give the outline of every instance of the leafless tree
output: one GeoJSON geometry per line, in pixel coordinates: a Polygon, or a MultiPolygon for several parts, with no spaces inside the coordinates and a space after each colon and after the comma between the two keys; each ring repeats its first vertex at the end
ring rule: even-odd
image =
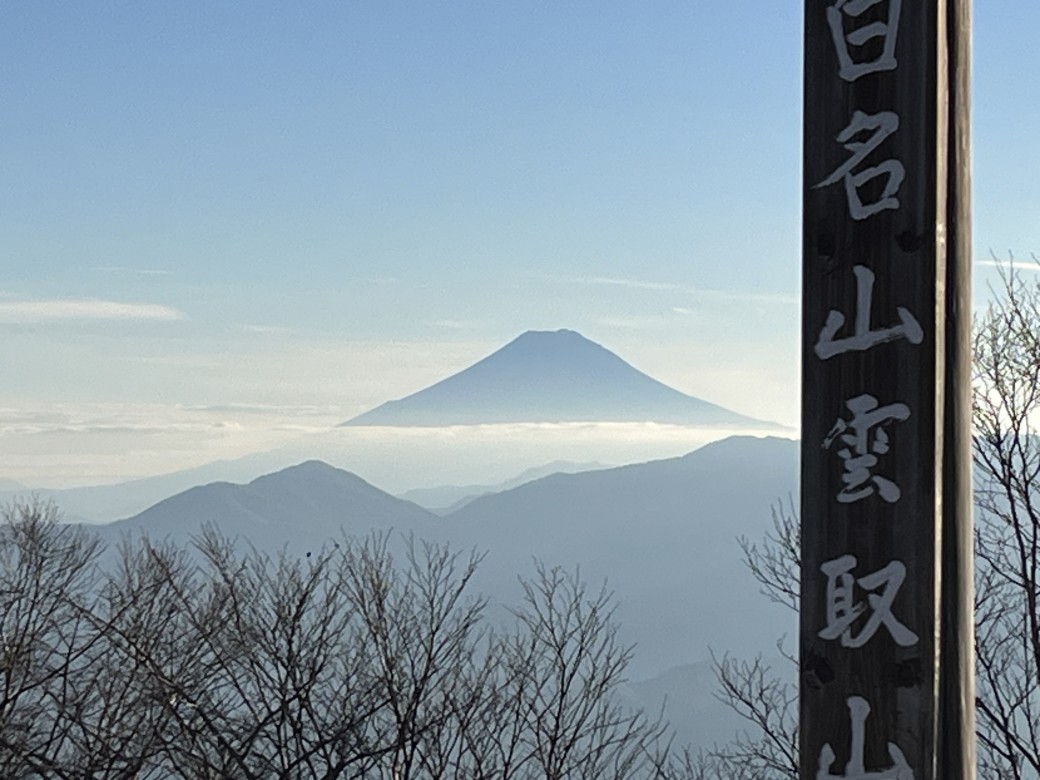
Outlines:
{"type": "MultiPolygon", "coordinates": [[[[975,525],[977,721],[979,773],[984,780],[1036,780],[1040,775],[1040,439],[1037,428],[1040,423],[1040,278],[1030,277],[1010,262],[999,267],[1000,282],[986,311],[976,320],[974,336],[974,442],[976,520],[975,525]]],[[[717,666],[722,699],[748,719],[750,737],[712,752],[713,760],[724,766],[730,755],[746,761],[748,746],[795,745],[794,721],[779,712],[793,712],[794,700],[779,678],[765,676],[758,663],[741,663],[726,657],[717,666]]],[[[798,608],[798,525],[793,512],[774,514],[774,531],[761,545],[742,541],[747,564],[769,598],[792,608],[798,608]]],[[[797,771],[776,773],[777,778],[797,778],[797,771]]]]}
{"type": "MultiPolygon", "coordinates": [[[[703,751],[694,765],[687,759],[687,776],[696,780],[727,777],[747,777],[756,780],[797,780],[799,774],[797,660],[780,639],[776,645],[783,666],[776,670],[759,657],[749,660],[728,655],[712,657],[718,685],[716,698],[742,717],[747,727],[729,742],[703,751]]],[[[779,501],[772,509],[772,528],[759,543],[743,537],[738,539],[746,567],[759,584],[762,595],[797,614],[799,607],[800,577],[800,525],[790,498],[786,505],[779,501]]]]}
{"type": "Polygon", "coordinates": [[[503,649],[508,660],[505,698],[516,702],[519,709],[519,744],[524,759],[532,763],[539,777],[555,780],[566,778],[637,778],[650,767],[652,747],[667,729],[662,723],[641,712],[628,710],[616,696],[632,654],[632,648],[621,644],[615,620],[613,595],[604,588],[590,593],[577,574],[539,565],[534,579],[523,582],[524,596],[522,607],[516,611],[519,629],[503,649]]]}
{"type": "Polygon", "coordinates": [[[0,755],[0,774],[5,777],[84,777],[97,769],[98,755],[113,747],[104,737],[120,726],[124,712],[117,685],[96,663],[103,655],[104,632],[93,618],[98,579],[96,564],[102,551],[100,544],[85,531],[58,524],[55,505],[33,499],[4,507],[0,529],[0,755]]]}
{"type": "MultiPolygon", "coordinates": [[[[779,673],[760,658],[745,660],[724,656],[713,660],[719,687],[717,698],[745,719],[748,727],[727,744],[705,751],[705,765],[723,768],[739,767],[759,780],[797,780],[799,769],[798,734],[798,703],[793,664],[779,673]]],[[[781,654],[786,655],[781,642],[777,644],[781,654]]]]}
{"type": "Polygon", "coordinates": [[[694,751],[687,749],[680,751],[672,751],[663,755],[663,760],[657,763],[655,773],[651,776],[656,780],[762,780],[763,776],[750,766],[733,761],[728,762],[706,750],[694,751]]]}
{"type": "Polygon", "coordinates": [[[665,723],[624,705],[618,695],[632,650],[619,642],[612,596],[607,590],[588,591],[576,573],[539,567],[533,580],[522,581],[524,596],[511,629],[492,631],[484,615],[486,599],[469,592],[481,556],[456,554],[444,546],[386,535],[341,540],[303,558],[244,549],[209,529],[189,547],[142,538],[124,540],[116,550],[106,551],[89,530],[60,524],[53,505],[34,503],[9,508],[0,531],[0,598],[3,653],[0,660],[0,777],[213,779],[381,778],[397,780],[450,777],[579,780],[587,778],[708,780],[694,757],[670,754],[665,723]]]}
{"type": "Polygon", "coordinates": [[[1040,442],[1036,430],[1040,419],[1040,280],[1028,277],[1012,263],[1000,267],[1001,286],[985,313],[976,322],[974,346],[975,387],[974,404],[977,523],[976,528],[976,587],[977,725],[980,744],[980,772],[984,778],[1035,778],[1040,776],[1040,610],[1040,442]]]}
{"type": "MultiPolygon", "coordinates": [[[[196,541],[194,556],[159,548],[145,540],[138,548],[140,568],[157,573],[163,601],[170,606],[176,637],[157,653],[155,646],[134,646],[129,635],[123,635],[130,653],[139,655],[154,674],[153,687],[161,693],[168,719],[164,740],[165,759],[183,777],[297,778],[362,776],[374,753],[363,744],[363,724],[377,707],[374,687],[361,678],[370,661],[354,630],[355,614],[346,598],[337,557],[329,550],[303,561],[283,554],[274,558],[254,550],[238,555],[230,542],[209,531],[196,541]]],[[[378,745],[375,755],[387,749],[378,745]]]]}
{"type": "Polygon", "coordinates": [[[371,650],[367,683],[376,692],[379,705],[366,720],[365,738],[373,745],[385,745],[381,765],[386,776],[395,780],[453,775],[462,751],[461,731],[469,724],[476,707],[473,699],[484,695],[476,659],[477,647],[485,632],[482,622],[485,599],[467,593],[481,556],[463,557],[444,546],[408,539],[404,564],[398,567],[390,550],[388,535],[374,535],[361,544],[345,542],[341,550],[343,589],[358,615],[358,637],[356,643],[371,650]]]}

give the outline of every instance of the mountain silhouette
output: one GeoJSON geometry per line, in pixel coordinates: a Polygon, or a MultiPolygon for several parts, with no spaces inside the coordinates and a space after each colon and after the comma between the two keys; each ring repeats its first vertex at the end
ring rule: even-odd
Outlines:
{"type": "MultiPolygon", "coordinates": [[[[184,545],[207,523],[238,540],[240,553],[248,544],[268,554],[304,555],[343,538],[393,530],[485,556],[471,583],[471,592],[486,595],[490,620],[509,621],[508,606],[517,604],[522,592],[516,576],[533,577],[535,560],[577,571],[593,591],[606,581],[616,595],[619,638],[624,645],[639,645],[628,674],[646,682],[628,686],[632,701],[655,713],[665,706],[683,740],[705,747],[728,736],[740,724],[714,699],[709,648],[746,657],[774,654],[774,639],[797,630],[796,616],[763,598],[755,578],[746,570],[738,537],[759,541],[769,530],[775,501],[797,493],[799,444],[794,440],[740,436],[708,444],[683,456],[571,474],[554,473],[503,491],[478,497],[442,518],[384,492],[353,474],[314,460],[242,484],[210,483],[176,494],[132,518],[95,529],[115,552],[124,533],[169,539],[184,545]]],[[[394,532],[390,543],[403,545],[402,535],[394,532]]]]}
{"type": "Polygon", "coordinates": [[[772,423],[765,423],[680,392],[644,374],[607,349],[570,330],[551,331],[529,331],[468,368],[410,396],[387,402],[342,424],[348,426],[433,426],[536,422],[650,422],[694,425],[772,428],[772,423]]]}
{"type": "Polygon", "coordinates": [[[515,596],[515,572],[529,572],[532,560],[567,567],[579,565],[587,583],[607,581],[620,597],[617,616],[627,640],[640,643],[631,671],[638,676],[707,658],[707,647],[750,650],[752,654],[770,649],[775,638],[792,630],[790,613],[762,597],[757,583],[743,564],[739,536],[758,541],[769,528],[775,502],[797,492],[799,443],[788,439],[736,436],[706,445],[684,456],[574,474],[553,474],[508,490],[479,497],[444,517],[437,527],[449,535],[454,548],[489,551],[474,582],[497,603],[510,603],[515,596]]]}
{"type": "Polygon", "coordinates": [[[500,492],[558,473],[573,473],[610,468],[601,462],[587,462],[581,463],[559,460],[541,466],[531,467],[514,477],[494,485],[436,486],[438,487],[412,489],[396,495],[400,498],[413,502],[439,515],[445,515],[460,508],[465,504],[483,495],[500,492]]]}
{"type": "Polygon", "coordinates": [[[208,524],[218,527],[225,536],[242,538],[262,549],[277,550],[282,544],[315,549],[344,532],[362,534],[374,529],[408,531],[419,530],[440,519],[415,504],[387,494],[353,474],[317,460],[311,460],[253,480],[247,484],[216,482],[191,488],[161,501],[135,516],[102,527],[106,533],[143,532],[153,537],[166,537],[184,543],[208,524]]]}

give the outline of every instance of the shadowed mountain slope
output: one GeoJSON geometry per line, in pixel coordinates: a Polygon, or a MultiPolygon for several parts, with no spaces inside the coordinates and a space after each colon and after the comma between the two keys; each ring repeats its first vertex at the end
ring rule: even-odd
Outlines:
{"type": "Polygon", "coordinates": [[[737,536],[758,540],[770,526],[770,507],[797,491],[798,442],[775,438],[734,437],[705,446],[682,457],[574,474],[554,474],[503,492],[482,496],[443,518],[379,490],[358,477],[315,460],[242,484],[212,483],[180,493],[131,518],[102,528],[106,536],[130,530],[184,542],[208,523],[270,553],[287,546],[292,555],[316,549],[345,533],[356,534],[392,529],[451,543],[453,549],[487,551],[473,584],[498,604],[518,603],[517,574],[531,575],[533,559],[571,569],[580,565],[583,578],[593,586],[606,578],[619,597],[618,619],[626,642],[638,642],[632,675],[654,675],[670,667],[704,661],[709,647],[752,652],[769,651],[776,636],[794,631],[790,615],[764,599],[743,564],[737,536]]]}
{"type": "Polygon", "coordinates": [[[682,457],[577,474],[556,474],[501,493],[480,497],[442,519],[457,546],[490,551],[478,575],[479,584],[495,597],[509,603],[516,572],[530,572],[532,558],[573,569],[578,564],[586,581],[597,584],[605,577],[620,599],[618,618],[627,640],[639,643],[632,674],[652,674],[669,667],[704,660],[708,649],[768,651],[777,637],[794,629],[791,616],[759,594],[757,584],[744,566],[737,537],[743,535],[757,542],[771,525],[771,507],[797,492],[798,442],[776,438],[734,437],[705,446],[682,457]]]}
{"type": "Polygon", "coordinates": [[[54,500],[68,522],[108,523],[140,513],[163,499],[196,486],[217,481],[243,482],[276,469],[292,461],[272,462],[273,458],[267,453],[259,453],[230,460],[218,460],[200,466],[169,473],[115,483],[56,489],[5,488],[0,480],[0,502],[15,499],[26,500],[34,494],[43,499],[54,500]]]}
{"type": "Polygon", "coordinates": [[[208,523],[217,527],[224,535],[241,537],[260,549],[275,550],[288,543],[293,550],[316,549],[344,532],[362,534],[374,529],[420,531],[439,521],[437,517],[413,503],[392,496],[374,487],[355,475],[319,461],[309,461],[260,477],[244,485],[218,482],[192,488],[162,501],[132,517],[103,527],[110,532],[147,532],[150,536],[185,540],[208,523]]]}
{"type": "Polygon", "coordinates": [[[435,426],[531,422],[597,421],[602,422],[651,422],[710,426],[771,427],[771,423],[764,423],[678,391],[638,371],[615,354],[571,330],[528,331],[494,353],[466,369],[412,395],[386,403],[347,422],[342,425],[435,426]]]}
{"type": "Polygon", "coordinates": [[[727,735],[738,723],[712,699],[708,648],[745,657],[775,653],[773,642],[781,635],[795,636],[796,617],[767,600],[743,564],[738,535],[758,542],[770,527],[770,506],[797,492],[799,443],[779,438],[734,437],[705,446],[681,457],[575,474],[556,473],[496,494],[482,496],[444,517],[438,517],[409,502],[392,497],[354,475],[313,460],[240,485],[213,483],[182,492],[127,520],[98,529],[111,540],[123,530],[184,542],[208,521],[225,533],[272,554],[285,547],[292,556],[315,550],[344,533],[363,534],[375,529],[413,531],[420,537],[449,543],[456,551],[487,551],[471,585],[490,598],[489,616],[493,623],[513,621],[504,605],[516,605],[521,597],[516,575],[532,576],[534,560],[575,570],[594,592],[605,577],[616,596],[621,642],[636,645],[629,678],[654,678],[630,685],[631,698],[657,712],[666,691],[668,711],[683,737],[703,746],[727,735]]]}

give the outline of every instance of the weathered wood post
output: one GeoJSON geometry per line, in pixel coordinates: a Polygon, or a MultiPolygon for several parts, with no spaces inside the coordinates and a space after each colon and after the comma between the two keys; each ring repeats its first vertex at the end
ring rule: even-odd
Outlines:
{"type": "Polygon", "coordinates": [[[806,0],[803,227],[803,322],[801,664],[801,779],[806,780],[964,780],[974,777],[970,431],[970,228],[968,132],[970,0],[806,0]]]}

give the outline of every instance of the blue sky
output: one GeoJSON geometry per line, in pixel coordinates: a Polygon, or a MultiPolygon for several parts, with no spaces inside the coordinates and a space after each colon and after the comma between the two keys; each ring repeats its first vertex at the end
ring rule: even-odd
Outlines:
{"type": "MultiPolygon", "coordinates": [[[[755,416],[797,423],[802,3],[768,0],[743,2],[364,2],[7,3],[0,6],[0,176],[0,451],[0,475],[44,483],[130,476],[243,453],[347,417],[460,369],[526,329],[573,327],[673,386],[755,416]]],[[[1040,156],[1035,147],[1040,108],[1036,87],[1038,5],[988,0],[975,9],[975,242],[978,256],[1040,253],[1040,156]]]]}

